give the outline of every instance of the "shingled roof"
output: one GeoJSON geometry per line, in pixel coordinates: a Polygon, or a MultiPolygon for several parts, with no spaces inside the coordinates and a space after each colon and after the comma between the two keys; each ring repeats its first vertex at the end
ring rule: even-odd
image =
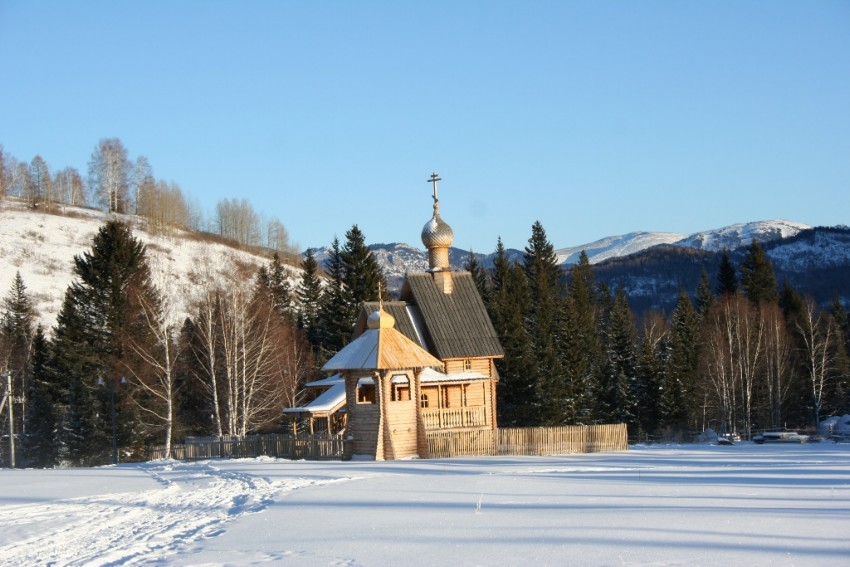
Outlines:
{"type": "Polygon", "coordinates": [[[368,317],[366,331],[347,345],[326,362],[322,369],[323,371],[364,370],[377,370],[434,367],[443,368],[443,363],[426,350],[394,328],[395,320],[386,310],[379,310],[368,317]]]}
{"type": "Polygon", "coordinates": [[[425,337],[429,350],[442,360],[462,358],[483,357],[503,357],[504,353],[471,274],[467,272],[451,272],[452,292],[448,294],[439,289],[431,273],[410,273],[406,276],[400,300],[413,304],[421,315],[425,337]]]}

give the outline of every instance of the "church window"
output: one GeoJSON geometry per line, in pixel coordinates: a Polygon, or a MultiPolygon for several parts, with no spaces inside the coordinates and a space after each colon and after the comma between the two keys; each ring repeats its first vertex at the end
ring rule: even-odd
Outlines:
{"type": "Polygon", "coordinates": [[[376,399],[375,394],[375,383],[370,379],[360,379],[358,383],[356,392],[358,404],[374,404],[376,399]]]}
{"type": "Polygon", "coordinates": [[[427,394],[422,394],[421,397],[420,402],[420,406],[423,408],[428,408],[429,406],[429,398],[427,394]]]}
{"type": "Polygon", "coordinates": [[[410,400],[410,384],[408,376],[404,375],[394,375],[391,380],[392,388],[392,401],[406,401],[410,400]]]}
{"type": "Polygon", "coordinates": [[[472,369],[472,360],[470,359],[465,359],[464,362],[464,371],[471,371],[472,369]]]}

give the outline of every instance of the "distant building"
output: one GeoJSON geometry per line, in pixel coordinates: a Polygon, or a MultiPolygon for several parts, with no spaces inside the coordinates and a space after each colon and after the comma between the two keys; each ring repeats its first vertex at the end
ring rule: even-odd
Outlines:
{"type": "Polygon", "coordinates": [[[382,460],[426,455],[425,432],[435,430],[496,429],[496,384],[499,378],[493,361],[505,356],[471,274],[451,271],[448,252],[453,240],[453,230],[440,218],[437,185],[439,179],[435,173],[430,180],[433,184],[433,216],[422,229],[422,240],[429,253],[429,271],[422,273],[407,273],[399,301],[363,303],[354,331],[353,340],[326,363],[322,370],[336,373],[333,377],[307,385],[326,389],[319,397],[303,408],[288,408],[285,413],[323,419],[328,431],[337,432],[344,422],[347,457],[360,456],[382,460]]]}

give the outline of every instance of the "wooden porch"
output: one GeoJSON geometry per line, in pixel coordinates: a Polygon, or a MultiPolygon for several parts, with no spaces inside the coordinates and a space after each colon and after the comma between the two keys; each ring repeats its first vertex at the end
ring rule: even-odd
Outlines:
{"type": "Polygon", "coordinates": [[[474,407],[468,407],[433,409],[421,409],[423,421],[426,430],[440,430],[485,427],[489,425],[485,406],[478,406],[474,407]]]}

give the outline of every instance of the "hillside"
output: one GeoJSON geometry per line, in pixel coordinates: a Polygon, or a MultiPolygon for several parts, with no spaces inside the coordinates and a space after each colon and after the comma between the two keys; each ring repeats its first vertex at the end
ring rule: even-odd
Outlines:
{"type": "MultiPolygon", "coordinates": [[[[629,297],[630,304],[637,313],[651,308],[671,312],[680,287],[694,295],[702,269],[706,270],[714,285],[721,256],[719,251],[698,249],[675,245],[664,245],[642,251],[632,255],[608,260],[593,266],[597,281],[606,283],[611,289],[622,287],[629,297]]],[[[818,227],[802,230],[790,237],[770,240],[762,244],[773,265],[778,286],[786,281],[801,292],[812,296],[820,305],[828,305],[838,294],[846,304],[850,304],[850,227],[818,227]]],[[[747,244],[741,244],[730,250],[730,258],[735,266],[739,267],[747,252],[747,244]]]]}
{"type": "MultiPolygon", "coordinates": [[[[147,246],[153,280],[159,288],[166,291],[171,304],[171,319],[179,323],[190,313],[190,306],[194,298],[209,286],[239,282],[252,282],[259,265],[269,262],[267,257],[235,248],[226,244],[212,241],[194,233],[175,230],[170,235],[155,235],[149,233],[143,220],[131,215],[112,215],[89,209],[66,207],[63,214],[47,214],[29,209],[17,200],[0,200],[0,295],[5,296],[12,284],[16,271],[20,272],[38,314],[38,321],[48,328],[54,325],[66,290],[73,279],[73,257],[90,250],[93,237],[104,222],[114,217],[128,223],[133,229],[135,236],[147,246]]],[[[298,277],[296,268],[288,268],[293,278],[298,277]]]]}

